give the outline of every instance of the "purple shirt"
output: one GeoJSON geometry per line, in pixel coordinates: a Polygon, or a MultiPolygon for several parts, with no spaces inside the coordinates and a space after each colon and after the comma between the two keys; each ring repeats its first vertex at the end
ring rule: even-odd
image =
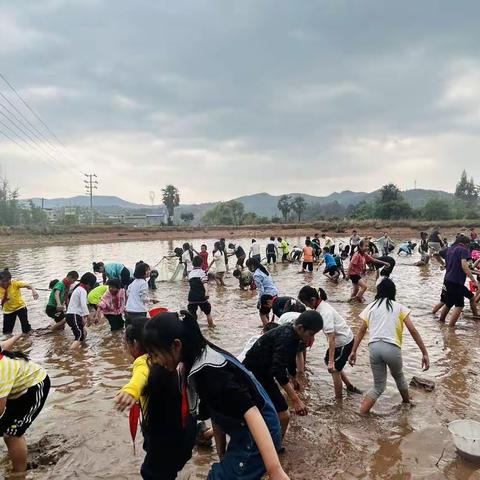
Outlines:
{"type": "Polygon", "coordinates": [[[446,253],[446,268],[445,281],[457,284],[464,285],[466,280],[466,275],[462,267],[462,259],[468,260],[470,257],[470,252],[464,245],[460,244],[449,248],[446,253]]]}

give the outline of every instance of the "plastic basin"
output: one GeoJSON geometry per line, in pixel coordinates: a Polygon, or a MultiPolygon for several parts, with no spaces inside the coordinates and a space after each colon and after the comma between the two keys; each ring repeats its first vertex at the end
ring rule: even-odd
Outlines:
{"type": "Polygon", "coordinates": [[[452,422],[447,426],[452,435],[454,444],[460,454],[467,459],[475,463],[480,463],[480,422],[464,419],[466,420],[457,420],[452,422]]]}

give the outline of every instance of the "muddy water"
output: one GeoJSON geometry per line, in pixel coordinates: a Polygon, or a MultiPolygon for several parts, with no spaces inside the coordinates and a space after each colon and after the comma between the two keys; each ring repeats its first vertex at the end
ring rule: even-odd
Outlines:
{"type": "MultiPolygon", "coordinates": [[[[322,361],[327,344],[321,335],[309,355],[309,384],[304,396],[311,412],[306,418],[294,417],[286,442],[287,453],[281,459],[292,479],[338,478],[401,479],[480,479],[480,472],[457,456],[446,427],[448,422],[463,417],[478,419],[480,412],[480,393],[478,384],[480,361],[480,324],[462,318],[454,332],[438,324],[428,312],[439,297],[442,273],[435,264],[421,269],[413,266],[414,258],[399,258],[394,275],[399,291],[398,300],[412,308],[417,326],[429,350],[432,366],[429,375],[437,384],[435,392],[413,391],[415,407],[400,407],[400,396],[389,378],[387,390],[368,419],[357,414],[361,397],[349,394],[341,405],[334,402],[332,382],[322,361]]],[[[113,411],[112,399],[118,389],[129,377],[130,360],[123,351],[121,335],[112,335],[106,325],[91,327],[86,347],[72,354],[68,349],[73,336],[69,330],[54,336],[34,336],[21,343],[32,359],[47,367],[54,387],[46,407],[28,434],[33,469],[28,477],[38,479],[136,479],[143,454],[139,437],[134,455],[126,416],[113,411]]],[[[129,266],[140,259],[153,264],[179,242],[148,242],[12,249],[0,251],[0,265],[9,265],[15,276],[45,289],[51,279],[60,277],[72,268],[84,273],[94,260],[121,261],[129,266]]],[[[204,329],[207,337],[236,355],[250,336],[259,332],[255,293],[238,291],[235,278],[228,275],[225,289],[211,288],[211,299],[217,328],[212,333],[204,329]]],[[[329,294],[331,302],[348,320],[355,330],[359,325],[359,306],[346,303],[351,285],[344,281],[337,286],[328,285],[319,271],[309,275],[298,274],[298,265],[275,266],[272,273],[281,293],[295,295],[305,283],[323,286],[329,294]]],[[[184,307],[188,289],[185,283],[162,283],[152,297],[160,305],[173,309],[184,307]]],[[[360,349],[357,367],[345,369],[355,385],[366,391],[371,383],[366,340],[360,349]]],[[[420,352],[406,333],[404,360],[407,379],[420,373],[420,352]]],[[[207,449],[195,453],[190,466],[194,478],[203,478],[215,456],[212,450],[207,449]]],[[[34,302],[26,292],[33,327],[47,326],[49,322],[43,312],[48,293],[42,291],[40,300],[34,302]]],[[[248,246],[248,239],[239,239],[238,243],[248,246]]],[[[193,243],[198,246],[204,240],[196,239],[193,243]]],[[[367,299],[373,298],[370,288],[367,299]]]]}

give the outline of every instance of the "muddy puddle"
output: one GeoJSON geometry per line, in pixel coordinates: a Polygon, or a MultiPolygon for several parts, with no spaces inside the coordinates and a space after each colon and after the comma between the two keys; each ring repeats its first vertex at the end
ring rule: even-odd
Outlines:
{"type": "MultiPolygon", "coordinates": [[[[321,335],[309,355],[308,387],[304,395],[311,413],[305,418],[294,417],[286,441],[286,452],[281,459],[292,480],[327,479],[480,479],[480,471],[457,456],[446,426],[452,420],[466,417],[478,420],[480,415],[480,324],[465,318],[460,320],[454,332],[436,322],[428,310],[439,298],[443,272],[434,264],[421,268],[411,266],[418,257],[398,259],[394,276],[398,289],[398,300],[412,308],[416,324],[429,350],[432,365],[427,377],[436,381],[436,389],[431,393],[421,388],[412,389],[415,406],[400,407],[400,397],[389,377],[387,390],[369,418],[363,418],[357,414],[361,396],[348,394],[341,405],[334,402],[332,382],[323,363],[326,341],[321,335]]],[[[28,433],[31,468],[28,479],[140,479],[138,472],[143,456],[141,438],[137,438],[135,455],[129,433],[127,416],[114,411],[112,400],[116,392],[129,378],[130,360],[123,351],[121,334],[112,335],[105,324],[90,328],[86,348],[72,354],[68,348],[73,338],[69,330],[55,335],[32,337],[22,342],[21,347],[48,370],[54,387],[44,410],[28,433]]],[[[167,251],[183,242],[150,241],[141,242],[7,249],[0,250],[0,265],[8,265],[17,277],[45,290],[52,278],[61,278],[68,270],[76,269],[83,272],[91,268],[92,261],[118,261],[130,265],[141,259],[154,265],[167,251]]],[[[225,289],[211,288],[210,296],[217,328],[212,332],[204,330],[209,339],[236,354],[241,351],[246,340],[259,331],[255,294],[238,291],[235,278],[228,274],[225,289]]],[[[281,294],[295,295],[304,284],[321,285],[327,290],[331,302],[356,330],[360,324],[358,317],[361,306],[346,303],[351,285],[343,281],[337,286],[329,285],[319,271],[311,275],[298,274],[298,265],[276,265],[271,271],[281,294]]],[[[189,286],[183,283],[161,283],[151,296],[162,306],[177,310],[185,305],[189,286]]],[[[355,368],[347,367],[346,372],[358,387],[365,391],[371,384],[367,345],[364,341],[355,368]]],[[[204,448],[195,453],[188,467],[192,478],[205,479],[209,464],[216,460],[212,449],[204,448]]],[[[407,380],[420,373],[421,355],[407,332],[403,352],[407,380]]],[[[40,291],[40,300],[35,302],[26,294],[32,325],[37,328],[48,325],[49,321],[43,312],[48,292],[40,291]]],[[[206,243],[211,247],[213,240],[193,239],[195,246],[206,243]]],[[[246,248],[249,244],[249,238],[235,239],[246,248]]],[[[4,458],[0,468],[7,475],[6,463],[4,458]]],[[[373,298],[371,288],[366,299],[373,298]]],[[[292,245],[300,239],[289,239],[292,245]]],[[[370,286],[375,280],[369,276],[370,286]]]]}

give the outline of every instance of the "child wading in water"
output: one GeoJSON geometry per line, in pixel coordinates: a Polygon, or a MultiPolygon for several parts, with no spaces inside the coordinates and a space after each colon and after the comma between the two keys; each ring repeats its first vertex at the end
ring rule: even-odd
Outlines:
{"type": "Polygon", "coordinates": [[[72,293],[68,306],[66,316],[66,323],[71,328],[74,335],[74,341],[70,348],[77,348],[85,340],[87,333],[86,327],[88,319],[89,313],[87,298],[88,293],[95,285],[97,281],[95,274],[88,272],[81,276],[79,284],[72,293]]]}
{"type": "Polygon", "coordinates": [[[73,284],[78,281],[79,275],[77,271],[70,271],[62,281],[54,280],[50,283],[51,292],[49,298],[45,311],[48,317],[52,318],[57,323],[49,328],[52,331],[64,329],[65,323],[66,308],[68,303],[70,291],[73,284]]]}
{"type": "Polygon", "coordinates": [[[254,281],[258,292],[258,301],[257,306],[262,324],[264,325],[269,322],[268,314],[265,314],[261,305],[261,300],[264,295],[271,295],[272,299],[278,297],[278,290],[274,283],[270,274],[266,268],[262,266],[259,260],[255,258],[249,258],[246,263],[247,267],[253,274],[254,281]]]}
{"type": "Polygon", "coordinates": [[[406,326],[422,353],[422,370],[429,370],[429,356],[422,339],[412,322],[409,309],[396,301],[396,287],[392,280],[385,278],[377,287],[376,300],[365,308],[359,317],[364,321],[357,334],[353,348],[349,358],[349,363],[353,366],[356,362],[358,348],[367,330],[370,331],[369,347],[371,367],[374,379],[374,385],[365,396],[360,408],[360,413],[364,414],[369,412],[386,388],[387,372],[387,365],[395,381],[404,403],[410,403],[408,388],[403,372],[402,351],[403,327],[406,326]]]}
{"type": "Polygon", "coordinates": [[[349,265],[348,276],[352,282],[353,286],[350,300],[356,300],[359,302],[364,302],[363,296],[368,287],[362,277],[366,270],[367,263],[370,263],[390,267],[389,263],[376,259],[367,254],[368,244],[365,240],[361,240],[357,247],[357,252],[352,257],[349,265]]]}
{"type": "Polygon", "coordinates": [[[23,478],[27,469],[27,446],[24,434],[42,410],[48,395],[50,387],[50,380],[45,370],[40,366],[32,362],[22,353],[9,351],[20,336],[17,335],[4,342],[0,342],[0,433],[4,439],[13,468],[13,475],[18,478],[23,478]]]}
{"type": "Polygon", "coordinates": [[[103,314],[109,323],[112,331],[122,330],[124,326],[124,320],[123,316],[125,309],[126,301],[125,290],[121,285],[121,281],[117,279],[112,279],[107,282],[108,288],[98,304],[97,316],[103,314]]]}
{"type": "Polygon", "coordinates": [[[297,355],[303,345],[308,345],[312,343],[315,336],[323,327],[322,317],[317,312],[309,311],[300,314],[293,324],[286,324],[269,331],[259,338],[246,354],[243,363],[248,370],[252,372],[268,394],[278,414],[284,436],[290,420],[288,405],[277,384],[280,385],[293,403],[296,413],[303,416],[308,413],[305,405],[298,396],[288,376],[295,378],[296,374],[296,365],[297,355]]]}
{"type": "Polygon", "coordinates": [[[197,309],[199,308],[206,315],[209,328],[213,328],[215,325],[212,318],[211,312],[212,308],[210,302],[208,301],[209,297],[205,287],[208,283],[208,277],[206,273],[202,268],[203,259],[199,255],[193,258],[193,270],[190,272],[188,277],[190,288],[188,296],[188,311],[197,319],[197,309]]]}
{"type": "Polygon", "coordinates": [[[215,263],[215,279],[217,286],[225,286],[224,279],[225,274],[226,270],[225,253],[222,251],[220,242],[215,242],[214,246],[213,255],[213,260],[209,266],[209,270],[215,263]]]}
{"type": "Polygon", "coordinates": [[[126,315],[126,320],[127,322],[136,317],[147,317],[147,311],[148,313],[147,305],[149,301],[148,290],[148,283],[146,279],[150,276],[150,269],[149,265],[143,262],[136,263],[134,274],[134,281],[129,286],[127,290],[126,315]]]}
{"type": "Polygon", "coordinates": [[[30,332],[32,328],[28,320],[28,311],[21,292],[22,287],[31,290],[34,301],[38,299],[38,294],[34,287],[26,282],[14,280],[7,267],[0,274],[0,298],[3,315],[3,334],[12,334],[18,316],[21,324],[22,332],[25,334],[30,332]]]}
{"type": "Polygon", "coordinates": [[[354,386],[343,371],[353,347],[354,341],[354,336],[351,329],[348,325],[343,317],[330,305],[326,302],[327,298],[326,292],[322,289],[318,290],[309,286],[305,286],[300,291],[298,297],[300,301],[308,307],[319,312],[323,320],[323,330],[328,340],[328,348],[325,355],[325,363],[333,379],[335,395],[337,399],[342,399],[342,382],[346,385],[347,391],[353,393],[362,393],[359,389],[354,386]]]}
{"type": "Polygon", "coordinates": [[[151,321],[144,318],[135,318],[127,325],[125,333],[125,343],[128,351],[134,359],[131,381],[121,389],[115,398],[116,407],[120,411],[131,408],[139,401],[143,420],[142,425],[142,431],[144,438],[144,448],[146,455],[141,468],[142,478],[146,480],[173,480],[177,478],[177,474],[190,458],[195,439],[196,428],[194,420],[183,407],[184,396],[180,387],[178,374],[175,370],[169,371],[154,361],[150,362],[144,346],[144,331],[146,322],[151,321]]]}
{"type": "MultiPolygon", "coordinates": [[[[289,480],[280,464],[277,452],[281,447],[281,430],[276,412],[267,394],[252,374],[230,354],[208,343],[201,333],[195,318],[185,311],[179,314],[173,313],[162,313],[150,320],[145,326],[145,346],[154,365],[161,364],[171,372],[175,372],[180,363],[183,363],[184,373],[188,377],[189,404],[192,412],[198,412],[203,419],[210,417],[214,426],[216,446],[220,461],[212,466],[208,476],[209,480],[223,480],[260,479],[267,472],[271,480],[289,480]],[[230,436],[227,447],[226,436],[230,436]]],[[[170,448],[178,449],[181,445],[170,441],[170,448]]],[[[165,395],[163,387],[156,390],[161,398],[165,395]]]]}

